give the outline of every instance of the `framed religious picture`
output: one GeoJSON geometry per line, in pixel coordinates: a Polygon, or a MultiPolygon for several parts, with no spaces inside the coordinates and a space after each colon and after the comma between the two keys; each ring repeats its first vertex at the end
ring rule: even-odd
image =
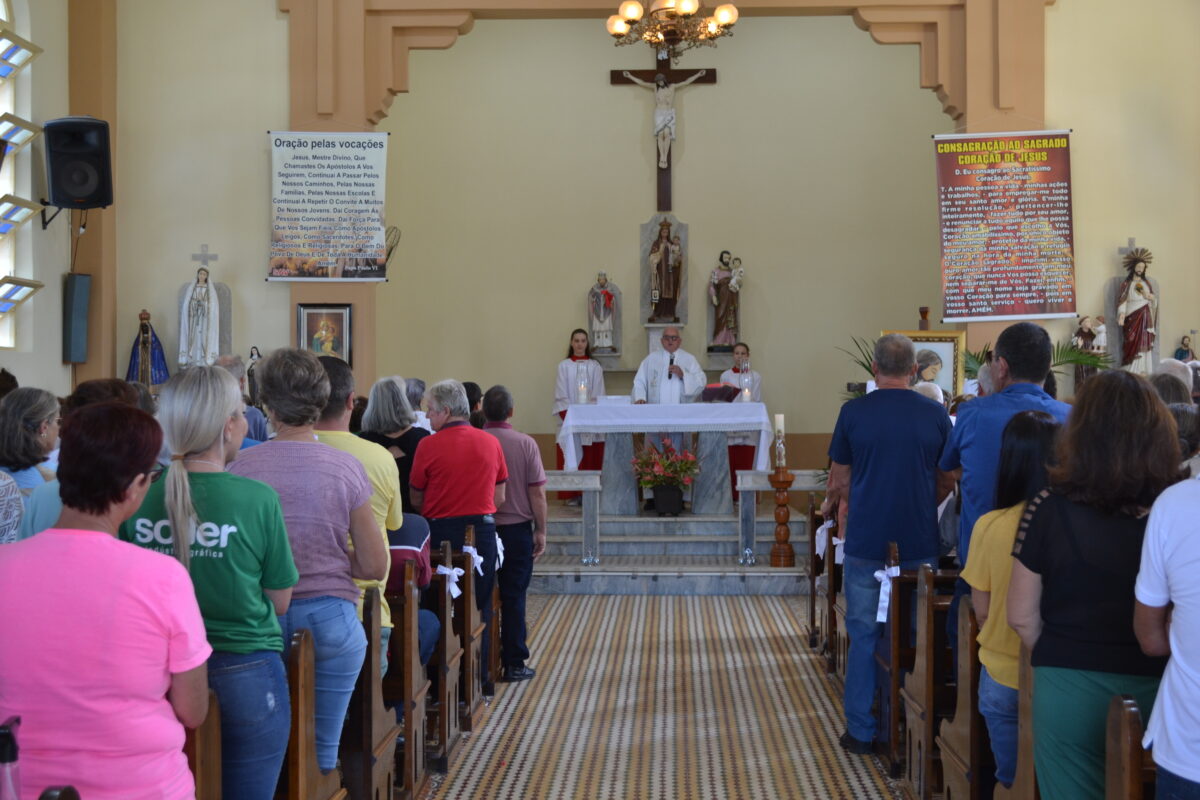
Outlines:
{"type": "Polygon", "coordinates": [[[352,304],[313,304],[299,303],[297,307],[297,347],[308,350],[319,356],[328,355],[342,359],[352,366],[351,314],[352,304]]]}
{"type": "Polygon", "coordinates": [[[898,333],[910,338],[915,345],[918,370],[918,381],[930,381],[940,386],[948,400],[962,393],[964,382],[964,360],[966,349],[966,331],[907,331],[885,330],[880,335],[898,333]]]}

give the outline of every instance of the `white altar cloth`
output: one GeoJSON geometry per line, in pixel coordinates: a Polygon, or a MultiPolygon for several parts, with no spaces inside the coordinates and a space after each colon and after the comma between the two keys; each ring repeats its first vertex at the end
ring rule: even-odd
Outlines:
{"type": "Polygon", "coordinates": [[[765,404],[751,402],[695,403],[674,405],[654,404],[616,405],[570,404],[556,440],[563,451],[565,470],[576,470],[582,453],[578,435],[586,433],[644,433],[717,431],[726,432],[759,432],[759,441],[756,449],[755,470],[770,470],[770,447],[773,435],[765,404]]]}

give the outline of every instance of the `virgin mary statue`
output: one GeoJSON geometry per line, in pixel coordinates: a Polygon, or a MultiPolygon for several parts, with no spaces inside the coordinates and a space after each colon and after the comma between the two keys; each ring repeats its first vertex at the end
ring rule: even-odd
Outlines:
{"type": "Polygon", "coordinates": [[[182,298],[180,312],[181,321],[179,363],[181,367],[213,364],[219,355],[219,334],[220,326],[218,297],[215,288],[209,281],[209,271],[202,266],[197,272],[195,280],[187,289],[182,298]]]}

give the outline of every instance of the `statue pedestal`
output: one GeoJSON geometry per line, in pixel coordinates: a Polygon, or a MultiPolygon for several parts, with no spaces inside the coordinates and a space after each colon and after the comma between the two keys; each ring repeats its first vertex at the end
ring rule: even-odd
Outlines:
{"type": "Polygon", "coordinates": [[[790,530],[788,523],[790,518],[789,499],[789,491],[795,476],[784,467],[777,467],[769,479],[769,483],[775,490],[775,519],[776,523],[775,534],[775,542],[770,553],[770,563],[772,567],[791,567],[795,565],[795,552],[789,542],[790,530]]]}

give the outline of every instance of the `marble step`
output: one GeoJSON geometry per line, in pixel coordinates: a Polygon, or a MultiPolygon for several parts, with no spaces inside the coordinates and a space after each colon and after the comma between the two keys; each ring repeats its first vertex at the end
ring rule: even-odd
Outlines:
{"type": "MultiPolygon", "coordinates": [[[[679,536],[736,534],[738,530],[738,519],[728,515],[682,515],[678,517],[660,517],[650,514],[635,516],[614,516],[602,515],[599,522],[601,539],[611,536],[679,536]]],[[[580,536],[580,517],[568,518],[550,516],[547,522],[547,535],[580,536]]],[[[772,516],[759,516],[755,521],[755,537],[773,536],[776,522],[772,516]]],[[[793,514],[789,521],[792,540],[803,537],[807,524],[806,517],[793,514]]]]}
{"type": "MultiPolygon", "coordinates": [[[[734,556],[738,554],[739,541],[736,533],[723,534],[697,534],[686,536],[672,535],[654,536],[601,536],[600,543],[601,556],[666,556],[676,554],[683,556],[734,556]]],[[[546,555],[579,557],[584,549],[579,535],[564,535],[548,534],[546,555]]],[[[761,559],[767,555],[774,544],[774,535],[766,536],[758,535],[755,542],[755,553],[761,559]]],[[[798,556],[806,552],[806,540],[793,537],[790,541],[798,556]]]]}
{"type": "Polygon", "coordinates": [[[756,566],[739,566],[734,557],[702,555],[649,559],[639,556],[602,556],[600,565],[582,568],[577,557],[545,555],[536,562],[529,592],[544,594],[724,595],[801,595],[808,590],[802,566],[775,569],[762,560],[756,566]]]}

